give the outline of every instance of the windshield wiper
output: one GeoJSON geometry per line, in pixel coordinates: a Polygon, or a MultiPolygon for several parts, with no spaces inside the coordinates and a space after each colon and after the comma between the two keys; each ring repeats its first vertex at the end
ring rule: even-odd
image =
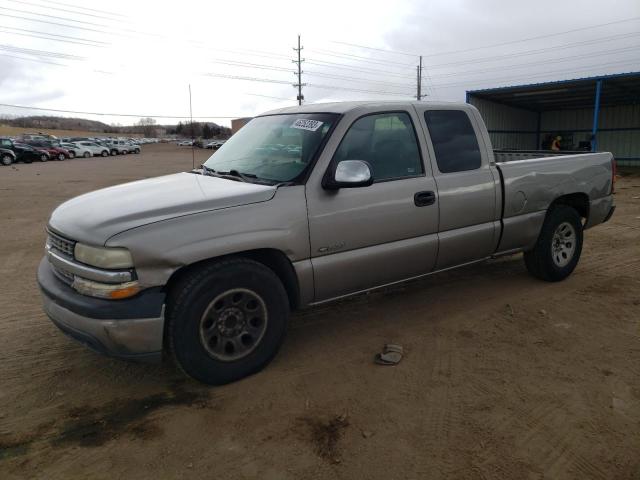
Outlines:
{"type": "Polygon", "coordinates": [[[218,171],[203,164],[201,166],[203,175],[229,179],[231,180],[240,181],[247,183],[255,183],[273,185],[278,183],[270,180],[261,178],[254,174],[240,172],[235,169],[231,169],[228,171],[218,171]]]}
{"type": "Polygon", "coordinates": [[[201,165],[202,173],[203,175],[207,175],[216,174],[216,172],[214,169],[203,164],[201,165]]]}
{"type": "Polygon", "coordinates": [[[230,170],[226,172],[220,171],[216,172],[220,175],[223,175],[236,177],[240,179],[245,182],[251,183],[251,180],[256,179],[258,179],[257,175],[248,173],[242,173],[235,169],[230,170]]]}

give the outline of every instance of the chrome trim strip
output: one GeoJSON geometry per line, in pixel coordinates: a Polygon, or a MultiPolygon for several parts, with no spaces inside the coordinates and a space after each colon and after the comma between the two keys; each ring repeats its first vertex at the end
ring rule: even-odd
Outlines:
{"type": "Polygon", "coordinates": [[[99,282],[106,283],[115,284],[128,282],[133,280],[133,274],[129,271],[112,271],[97,269],[71,261],[56,253],[52,249],[47,246],[46,250],[46,254],[49,261],[53,266],[83,278],[99,282]]]}

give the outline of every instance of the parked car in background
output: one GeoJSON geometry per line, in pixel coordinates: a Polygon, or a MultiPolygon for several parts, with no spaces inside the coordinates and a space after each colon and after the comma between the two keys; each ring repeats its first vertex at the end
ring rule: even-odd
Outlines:
{"type": "Polygon", "coordinates": [[[177,146],[193,146],[193,141],[188,140],[184,140],[177,143],[177,146]]]}
{"type": "Polygon", "coordinates": [[[13,151],[15,155],[15,161],[18,162],[30,163],[35,160],[47,161],[51,158],[49,153],[43,150],[36,149],[28,145],[19,142],[15,142],[11,139],[7,137],[0,137],[0,147],[6,149],[13,151]]]}
{"type": "Polygon", "coordinates": [[[43,140],[50,141],[59,139],[56,136],[39,132],[37,133],[27,133],[19,135],[18,138],[21,142],[26,143],[27,140],[43,140]]]}
{"type": "Polygon", "coordinates": [[[88,158],[93,156],[93,152],[89,149],[87,147],[83,147],[75,143],[60,142],[60,147],[67,150],[71,156],[71,158],[82,157],[88,158]]]}
{"type": "Polygon", "coordinates": [[[104,157],[110,156],[110,151],[109,147],[103,146],[93,142],[89,141],[81,141],[79,142],[74,142],[74,144],[81,148],[83,148],[91,152],[91,155],[98,155],[104,157]]]}
{"type": "Polygon", "coordinates": [[[6,166],[10,165],[16,161],[16,155],[12,150],[4,148],[0,148],[0,164],[4,166],[6,166]]]}
{"type": "Polygon", "coordinates": [[[13,150],[16,155],[16,161],[21,162],[27,163],[31,163],[36,160],[43,162],[45,162],[51,159],[51,156],[47,150],[35,148],[33,146],[21,143],[13,143],[13,150]]]}
{"type": "Polygon", "coordinates": [[[132,145],[129,141],[125,140],[112,140],[109,145],[111,150],[111,155],[117,154],[140,153],[141,149],[139,145],[132,145]]]}
{"type": "Polygon", "coordinates": [[[54,144],[54,141],[48,140],[31,140],[23,142],[37,149],[46,151],[52,159],[56,159],[61,161],[71,157],[68,151],[54,144]]]}
{"type": "Polygon", "coordinates": [[[141,146],[138,144],[134,142],[130,142],[128,146],[132,149],[128,152],[136,154],[140,154],[141,150],[141,146]]]}

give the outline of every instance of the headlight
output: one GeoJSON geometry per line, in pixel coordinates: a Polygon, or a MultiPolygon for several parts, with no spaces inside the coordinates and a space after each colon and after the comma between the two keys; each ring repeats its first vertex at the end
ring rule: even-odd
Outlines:
{"type": "Polygon", "coordinates": [[[86,245],[76,242],[74,252],[75,259],[85,264],[101,268],[110,269],[121,269],[133,267],[133,260],[130,252],[124,248],[116,248],[94,247],[86,245]]]}

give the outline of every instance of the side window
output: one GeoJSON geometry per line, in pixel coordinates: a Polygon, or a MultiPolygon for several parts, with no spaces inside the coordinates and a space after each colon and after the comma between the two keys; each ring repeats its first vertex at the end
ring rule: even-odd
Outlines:
{"type": "Polygon", "coordinates": [[[10,147],[11,145],[11,141],[4,139],[1,141],[1,145],[4,147],[10,147]]]}
{"type": "Polygon", "coordinates": [[[415,132],[409,114],[402,112],[395,112],[364,116],[353,123],[342,140],[334,156],[334,162],[345,160],[365,160],[372,166],[374,181],[416,176],[423,173],[422,164],[415,132]]]}
{"type": "Polygon", "coordinates": [[[443,173],[448,173],[478,169],[481,165],[481,154],[476,135],[469,118],[464,111],[456,110],[433,110],[425,112],[425,119],[433,145],[438,168],[443,173]]]}

